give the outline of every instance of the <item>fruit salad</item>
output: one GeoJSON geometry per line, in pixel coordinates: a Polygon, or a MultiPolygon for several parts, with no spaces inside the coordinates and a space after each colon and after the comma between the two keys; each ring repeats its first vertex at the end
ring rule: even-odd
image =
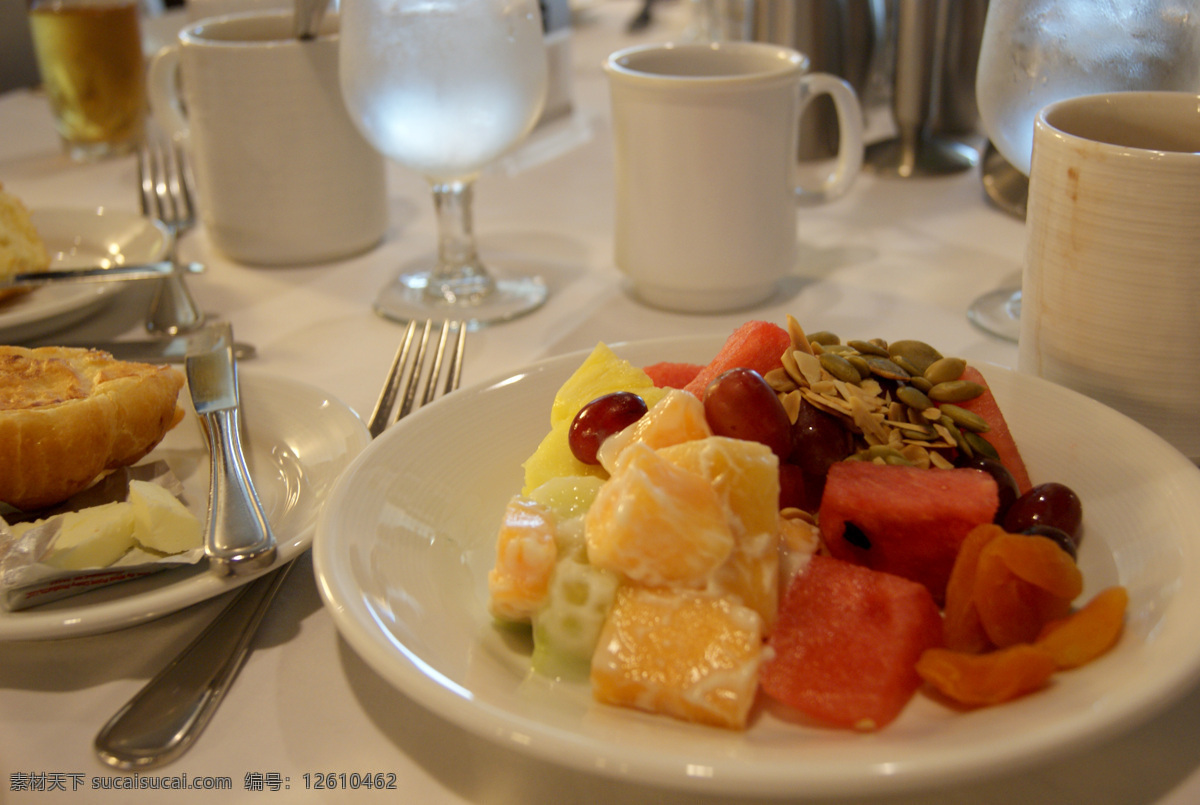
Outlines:
{"type": "Polygon", "coordinates": [[[589,681],[595,700],[731,730],[748,726],[760,694],[798,711],[815,724],[869,731],[890,724],[918,692],[961,708],[995,705],[1039,690],[1056,674],[1092,661],[1118,640],[1128,599],[1122,587],[1110,587],[1080,606],[1083,578],[1073,561],[1083,519],[1079,498],[1062,483],[1033,484],[982,373],[920,342],[847,341],[827,333],[807,334],[790,316],[785,326],[751,321],[736,330],[709,364],[632,366],[600,343],[559,390],[551,406],[549,432],[524,465],[524,487],[508,503],[497,535],[495,564],[489,575],[490,611],[499,623],[532,629],[534,672],[589,681]]]}

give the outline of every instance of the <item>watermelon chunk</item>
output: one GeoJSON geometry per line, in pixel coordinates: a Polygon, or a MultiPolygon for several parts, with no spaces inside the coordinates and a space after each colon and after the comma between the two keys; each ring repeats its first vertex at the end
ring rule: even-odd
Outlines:
{"type": "Polygon", "coordinates": [[[704,367],[699,364],[676,362],[662,362],[643,367],[643,371],[648,375],[657,387],[664,388],[684,389],[699,373],[704,367]]]}
{"type": "Polygon", "coordinates": [[[1012,475],[1017,484],[1020,493],[1024,494],[1033,487],[1025,465],[1001,411],[982,374],[975,367],[968,366],[960,379],[974,382],[983,386],[985,390],[982,395],[972,400],[956,404],[981,416],[988,422],[989,430],[981,435],[996,449],[1001,462],[1012,475]]]}
{"type": "Polygon", "coordinates": [[[780,359],[784,351],[790,347],[791,341],[787,331],[775,324],[761,321],[748,321],[733,332],[717,354],[683,389],[702,399],[708,384],[726,370],[741,367],[752,369],[764,375],[769,371],[781,365],[780,359]]]}
{"type": "Polygon", "coordinates": [[[973,469],[927,469],[852,461],[831,465],[818,513],[821,535],[832,556],[924,584],[939,604],[944,600],[947,583],[960,546],[974,526],[992,521],[999,504],[998,485],[988,473],[973,469]]]}
{"type": "Polygon", "coordinates": [[[788,586],[769,645],[775,651],[760,669],[760,683],[765,694],[816,719],[832,725],[863,730],[880,729],[895,719],[922,683],[915,666],[923,651],[941,645],[941,616],[928,590],[920,584],[821,555],[814,555],[804,572],[788,586]]]}

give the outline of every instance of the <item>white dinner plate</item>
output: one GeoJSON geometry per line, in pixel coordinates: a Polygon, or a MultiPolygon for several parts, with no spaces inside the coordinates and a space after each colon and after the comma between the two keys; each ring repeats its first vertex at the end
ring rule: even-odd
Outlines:
{"type": "MultiPolygon", "coordinates": [[[[160,223],[130,212],[102,210],[40,209],[31,211],[32,221],[50,253],[53,268],[59,269],[146,263],[161,260],[167,256],[171,242],[171,235],[160,223]]],[[[79,283],[38,287],[27,293],[0,303],[0,343],[19,343],[62,329],[88,316],[126,287],[126,283],[79,283]]]]}
{"type": "MultiPolygon", "coordinates": [[[[481,736],[564,766],[662,786],[729,794],[809,795],[888,792],[945,784],[1042,762],[1124,730],[1155,713],[1197,681],[1200,661],[1200,471],[1158,437],[1117,412],[1061,387],[998,367],[983,367],[1036,483],[1057,480],[1075,488],[1085,505],[1085,523],[1079,560],[1087,584],[1080,601],[1113,584],[1124,584],[1131,595],[1125,632],[1117,647],[1089,666],[1056,675],[1049,688],[1004,706],[958,713],[919,693],[895,722],[874,735],[809,726],[760,708],[746,732],[731,732],[593,703],[586,683],[554,683],[529,673],[529,645],[497,629],[486,611],[486,575],[494,561],[494,542],[504,505],[522,486],[521,464],[546,434],[554,392],[585,357],[580,353],[538,363],[521,372],[458,392],[414,413],[371,444],[339,480],[320,516],[313,557],[322,594],[345,640],[386,680],[433,712],[481,736]]],[[[639,366],[664,360],[707,362],[723,339],[688,338],[620,345],[615,350],[639,366]]]]}
{"type": "MultiPolygon", "coordinates": [[[[277,567],[310,547],[319,508],[337,478],[370,439],[362,420],[346,404],[311,386],[292,380],[242,370],[239,379],[247,457],[255,486],[278,543],[277,567]]],[[[0,640],[63,638],[103,632],[154,619],[231,590],[255,576],[220,577],[210,572],[204,559],[196,566],[169,570],[33,608],[11,612],[0,609],[0,640]]],[[[165,437],[144,461],[164,460],[184,484],[186,505],[204,522],[209,482],[208,450],[185,388],[181,395],[189,415],[165,437]]]]}

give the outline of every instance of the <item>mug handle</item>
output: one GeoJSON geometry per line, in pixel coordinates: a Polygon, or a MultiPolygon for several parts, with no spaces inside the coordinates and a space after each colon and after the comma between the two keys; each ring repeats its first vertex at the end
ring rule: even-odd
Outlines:
{"type": "Polygon", "coordinates": [[[176,43],[161,48],[153,57],[149,66],[147,83],[151,112],[155,120],[173,142],[186,141],[190,131],[179,91],[179,82],[180,46],[176,43]]]}
{"type": "Polygon", "coordinates": [[[831,173],[815,184],[801,181],[796,190],[798,200],[803,203],[816,203],[834,199],[844,194],[861,171],[864,152],[862,111],[856,95],[851,85],[840,77],[825,73],[812,73],[802,76],[802,89],[808,96],[802,99],[800,115],[814,99],[827,94],[833,100],[838,121],[839,135],[837,162],[831,173]]]}

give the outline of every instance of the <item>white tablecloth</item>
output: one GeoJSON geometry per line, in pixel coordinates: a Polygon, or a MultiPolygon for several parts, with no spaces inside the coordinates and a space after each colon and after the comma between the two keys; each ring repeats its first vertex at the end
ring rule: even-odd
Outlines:
{"type": "MultiPolygon", "coordinates": [[[[445,803],[694,802],[706,799],[560,769],[474,736],[431,715],[380,678],[340,639],[320,600],[306,557],[265,620],[255,651],[197,746],[159,774],[230,777],[234,788],[218,793],[90,790],[110,774],[92,755],[91,742],[100,725],[209,621],[225,601],[210,601],[151,623],[109,634],[55,641],[0,644],[0,802],[382,802],[445,803]],[[396,792],[316,790],[316,774],[396,774],[396,792]],[[61,783],[66,792],[13,790],[61,783]]],[[[471,335],[463,382],[478,382],[545,356],[610,342],[683,334],[723,334],[750,317],[781,322],[791,312],[809,329],[831,329],[853,337],[921,338],[970,360],[1013,365],[1016,348],[969,326],[964,311],[975,295],[1018,280],[1024,227],[985,203],[977,170],[949,177],[903,181],[864,174],[846,197],[822,206],[799,209],[802,261],[774,299],[759,308],[721,316],[680,315],[646,308],[628,295],[612,259],[613,181],[603,57],[622,44],[672,36],[682,28],[683,4],[669,4],[657,24],[634,39],[623,31],[637,4],[616,0],[585,6],[572,36],[576,115],[592,130],[589,140],[551,161],[510,174],[490,173],[477,186],[475,216],[484,258],[519,254],[530,259],[553,286],[549,304],[527,318],[471,335]]],[[[370,312],[375,293],[403,263],[431,252],[435,238],[432,207],[424,180],[395,167],[389,169],[390,227],[384,244],[367,254],[332,265],[278,269],[250,268],[214,254],[201,227],[181,240],[181,257],[209,265],[190,285],[203,308],[232,322],[237,336],[258,346],[251,370],[298,378],[336,395],[361,413],[369,413],[401,330],[370,312]]],[[[1192,803],[1200,800],[1200,691],[1194,691],[1167,712],[1124,736],[1044,766],[951,789],[882,799],[891,803],[1192,803]]],[[[0,181],[30,206],[137,209],[133,158],[81,167],[61,156],[43,97],[20,90],[0,97],[0,181]]],[[[105,309],[61,336],[72,340],[139,336],[148,292],[133,286],[105,309]]]]}

